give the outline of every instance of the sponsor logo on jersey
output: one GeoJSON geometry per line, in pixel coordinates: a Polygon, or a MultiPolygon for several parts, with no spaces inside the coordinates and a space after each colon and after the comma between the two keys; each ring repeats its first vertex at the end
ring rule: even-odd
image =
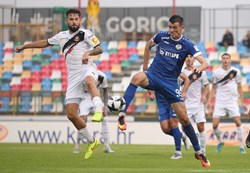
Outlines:
{"type": "Polygon", "coordinates": [[[175,53],[169,52],[160,48],[159,53],[160,55],[165,56],[166,56],[178,59],[179,58],[179,54],[175,53]]]}

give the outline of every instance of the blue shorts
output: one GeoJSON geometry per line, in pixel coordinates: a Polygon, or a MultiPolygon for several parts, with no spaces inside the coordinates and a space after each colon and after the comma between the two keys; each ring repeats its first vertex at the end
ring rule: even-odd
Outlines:
{"type": "Polygon", "coordinates": [[[156,91],[155,90],[155,94],[158,107],[159,113],[159,119],[160,123],[171,118],[177,118],[177,116],[175,112],[173,110],[168,102],[161,94],[156,91]]]}
{"type": "Polygon", "coordinates": [[[149,85],[146,87],[144,88],[151,90],[155,90],[153,91],[157,92],[162,95],[163,98],[161,99],[164,99],[170,104],[177,102],[184,102],[180,89],[180,87],[177,82],[177,79],[168,78],[166,79],[160,78],[152,74],[152,73],[147,72],[145,73],[149,81],[149,85]]]}

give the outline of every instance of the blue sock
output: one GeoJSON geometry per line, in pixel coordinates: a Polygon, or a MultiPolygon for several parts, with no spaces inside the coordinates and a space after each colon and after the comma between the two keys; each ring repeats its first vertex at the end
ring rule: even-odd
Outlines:
{"type": "Polygon", "coordinates": [[[131,83],[130,83],[125,92],[124,96],[123,96],[126,102],[126,106],[124,110],[121,112],[125,112],[125,114],[128,108],[130,103],[133,99],[137,89],[137,86],[131,83]]]}
{"type": "Polygon", "coordinates": [[[193,147],[196,152],[200,150],[200,148],[197,136],[195,132],[191,123],[189,125],[185,126],[183,126],[185,134],[188,136],[193,146],[193,147]]]}
{"type": "Polygon", "coordinates": [[[178,127],[177,128],[171,129],[170,132],[171,134],[170,135],[174,137],[175,147],[176,151],[181,151],[181,141],[182,135],[178,127]]]}

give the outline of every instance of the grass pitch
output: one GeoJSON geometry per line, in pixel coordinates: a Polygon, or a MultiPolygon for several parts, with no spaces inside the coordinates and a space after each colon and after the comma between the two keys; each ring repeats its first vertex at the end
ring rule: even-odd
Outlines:
{"type": "Polygon", "coordinates": [[[185,151],[183,146],[183,159],[179,160],[171,160],[170,158],[174,151],[174,146],[154,145],[113,145],[111,146],[115,153],[108,154],[103,152],[103,146],[101,145],[96,149],[93,156],[88,160],[84,160],[84,156],[86,149],[86,145],[82,145],[81,152],[80,154],[72,154],[74,144],[12,144],[0,143],[0,172],[3,173],[78,173],[82,172],[85,173],[168,173],[178,173],[187,172],[191,173],[200,172],[229,173],[250,173],[250,148],[247,154],[240,154],[239,147],[232,147],[224,146],[221,153],[215,153],[215,146],[207,146],[207,156],[213,166],[209,169],[202,168],[200,161],[195,160],[193,150],[185,151]]]}

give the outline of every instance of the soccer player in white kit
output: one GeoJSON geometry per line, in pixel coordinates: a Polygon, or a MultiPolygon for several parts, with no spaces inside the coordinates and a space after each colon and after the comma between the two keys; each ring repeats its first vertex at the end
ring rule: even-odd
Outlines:
{"type": "MultiPolygon", "coordinates": [[[[104,152],[109,153],[113,153],[114,151],[110,148],[109,141],[108,119],[107,115],[107,111],[108,91],[108,83],[107,76],[102,71],[98,70],[98,82],[97,87],[98,87],[100,91],[104,102],[103,115],[103,119],[102,123],[101,132],[104,142],[104,146],[105,146],[104,152]]],[[[95,112],[95,108],[93,103],[91,100],[91,96],[89,92],[85,90],[84,95],[84,99],[80,104],[80,110],[79,108],[80,113],[79,114],[82,119],[87,123],[87,115],[88,115],[95,112]]],[[[74,148],[74,153],[79,153],[80,151],[80,143],[83,138],[79,132],[78,130],[77,137],[77,141],[74,148]]]]}
{"type": "Polygon", "coordinates": [[[187,90],[186,95],[185,103],[187,108],[187,113],[191,122],[196,124],[197,125],[198,133],[199,131],[198,137],[200,144],[201,149],[204,154],[206,153],[206,137],[205,124],[206,120],[205,113],[205,107],[206,99],[209,93],[209,82],[205,71],[203,71],[199,73],[193,73],[194,67],[195,58],[194,58],[190,55],[188,55],[185,61],[186,65],[186,67],[182,72],[188,76],[190,80],[190,84],[187,90]]]}
{"type": "Polygon", "coordinates": [[[245,154],[246,152],[244,148],[243,135],[243,129],[241,125],[240,113],[239,108],[238,101],[238,97],[240,102],[239,104],[244,106],[245,110],[246,108],[243,102],[243,93],[241,85],[241,71],[236,68],[231,66],[231,57],[229,53],[224,53],[221,57],[222,66],[214,71],[212,77],[212,81],[213,85],[211,91],[207,108],[211,110],[213,102],[212,101],[215,96],[214,113],[213,111],[212,121],[214,132],[216,136],[220,143],[217,146],[216,152],[221,152],[222,148],[224,144],[223,138],[220,131],[218,127],[220,122],[220,118],[228,114],[229,118],[233,118],[237,128],[237,135],[240,142],[240,153],[245,154]]]}
{"type": "Polygon", "coordinates": [[[68,84],[65,101],[67,116],[68,118],[80,132],[81,135],[86,139],[89,144],[85,155],[85,159],[90,158],[93,153],[94,148],[99,145],[99,141],[93,138],[93,137],[89,132],[84,121],[78,116],[79,105],[84,96],[84,92],[86,89],[91,93],[92,101],[95,107],[96,111],[93,117],[92,116],[92,121],[99,122],[103,120],[102,114],[102,110],[104,105],[100,97],[100,95],[96,86],[97,80],[97,71],[92,65],[90,60],[89,62],[89,56],[93,55],[97,55],[102,53],[102,49],[100,45],[100,42],[94,34],[90,31],[82,28],[80,28],[81,20],[81,12],[76,9],[69,9],[66,13],[66,21],[69,30],[60,32],[54,36],[46,40],[37,41],[22,45],[16,47],[16,52],[19,52],[25,49],[32,48],[43,48],[54,45],[59,45],[65,57],[68,69],[68,84]]]}

